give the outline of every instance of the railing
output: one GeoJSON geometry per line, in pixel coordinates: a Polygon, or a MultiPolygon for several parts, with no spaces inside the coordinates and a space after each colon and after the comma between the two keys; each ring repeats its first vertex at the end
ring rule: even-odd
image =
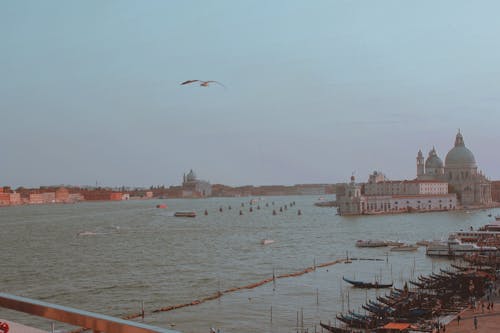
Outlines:
{"type": "Polygon", "coordinates": [[[162,328],[104,315],[50,303],[0,292],[0,307],[2,307],[54,320],[76,326],[83,327],[87,329],[92,330],[96,333],[178,333],[180,332],[162,328]]]}

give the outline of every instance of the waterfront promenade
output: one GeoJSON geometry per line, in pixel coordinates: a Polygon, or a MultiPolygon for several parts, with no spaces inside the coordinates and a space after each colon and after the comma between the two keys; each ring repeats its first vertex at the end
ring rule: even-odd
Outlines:
{"type": "Polygon", "coordinates": [[[493,311],[489,311],[485,309],[483,314],[481,309],[474,311],[470,308],[463,311],[462,310],[460,323],[459,324],[456,318],[448,324],[447,323],[445,333],[469,333],[473,332],[482,333],[496,333],[500,331],[500,302],[497,300],[493,311]],[[477,319],[477,329],[474,328],[474,315],[477,319]]]}

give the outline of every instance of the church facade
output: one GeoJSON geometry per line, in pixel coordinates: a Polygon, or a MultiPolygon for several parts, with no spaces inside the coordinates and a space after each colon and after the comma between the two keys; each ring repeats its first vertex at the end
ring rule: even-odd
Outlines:
{"type": "Polygon", "coordinates": [[[182,190],[182,197],[189,197],[187,198],[196,197],[206,197],[211,196],[212,192],[212,188],[211,184],[207,181],[198,179],[196,175],[192,169],[191,169],[189,173],[183,175],[182,190]]]}
{"type": "Polygon", "coordinates": [[[433,147],[425,161],[421,150],[417,155],[417,178],[412,180],[388,180],[383,173],[376,171],[370,176],[367,183],[356,183],[355,178],[351,176],[351,182],[338,187],[337,198],[338,211],[340,215],[374,214],[419,211],[432,211],[453,210],[460,206],[464,207],[473,206],[487,206],[492,204],[491,183],[478,168],[473,154],[465,145],[463,137],[460,131],[456,135],[454,147],[447,153],[444,164],[433,147]]]}
{"type": "Polygon", "coordinates": [[[465,145],[463,136],[459,131],[456,136],[454,146],[446,155],[444,164],[437,154],[435,147],[430,151],[425,162],[421,150],[417,155],[417,180],[428,180],[443,181],[448,183],[449,192],[456,193],[458,200],[462,206],[477,205],[487,205],[492,203],[491,188],[491,183],[483,173],[479,171],[473,154],[465,145]]]}

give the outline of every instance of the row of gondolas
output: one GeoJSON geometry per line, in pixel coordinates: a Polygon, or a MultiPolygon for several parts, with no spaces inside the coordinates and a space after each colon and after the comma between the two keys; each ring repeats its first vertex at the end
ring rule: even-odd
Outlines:
{"type": "Polygon", "coordinates": [[[344,323],[344,327],[333,326],[320,322],[321,327],[330,332],[338,333],[365,332],[394,332],[393,328],[400,327],[401,332],[408,330],[427,332],[431,332],[433,327],[433,321],[436,317],[456,314],[469,305],[472,299],[484,296],[485,291],[492,288],[495,273],[495,269],[488,267],[481,267],[452,265],[449,269],[441,269],[439,274],[434,273],[428,276],[419,276],[415,281],[409,281],[410,288],[406,282],[403,289],[392,288],[390,293],[377,297],[375,301],[371,300],[361,306],[367,312],[363,314],[351,311],[337,315],[337,319],[344,323]]]}

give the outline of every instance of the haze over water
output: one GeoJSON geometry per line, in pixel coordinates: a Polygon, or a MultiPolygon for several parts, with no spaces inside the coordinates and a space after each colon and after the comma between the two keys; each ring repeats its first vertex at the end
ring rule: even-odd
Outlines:
{"type": "MultiPolygon", "coordinates": [[[[85,203],[70,205],[21,206],[0,209],[0,228],[1,259],[0,288],[5,292],[114,316],[140,312],[141,300],[145,303],[146,323],[168,328],[174,323],[174,329],[184,332],[207,332],[211,326],[220,328],[225,332],[291,332],[296,323],[297,312],[303,309],[305,326],[311,329],[321,321],[333,321],[336,313],[347,310],[347,290],[351,309],[358,309],[366,300],[377,296],[375,291],[355,290],[340,281],[342,276],[368,281],[394,282],[399,288],[411,275],[426,274],[448,264],[447,260],[426,258],[424,248],[408,253],[391,253],[387,249],[361,249],[354,247],[357,239],[386,239],[413,242],[423,239],[437,239],[446,237],[450,231],[485,225],[499,210],[378,216],[342,217],[335,215],[335,209],[314,207],[317,196],[265,197],[253,206],[253,212],[249,212],[249,198],[224,198],[85,203]],[[298,277],[281,279],[254,289],[235,292],[213,301],[164,313],[151,314],[152,310],[171,305],[190,302],[230,288],[247,285],[273,276],[300,271],[307,267],[345,257],[347,250],[352,257],[378,258],[384,261],[358,261],[326,267],[298,277]],[[199,215],[193,219],[173,217],[173,212],[192,209],[199,215]],[[261,239],[274,239],[274,244],[261,245],[261,239]],[[168,209],[156,209],[155,204],[168,203],[168,209]],[[278,215],[272,216],[273,202],[278,215]],[[278,211],[287,204],[289,210],[278,211]],[[202,215],[206,208],[208,216],[202,215]]],[[[49,322],[0,308],[0,318],[8,318],[49,330],[49,322]]]]}

